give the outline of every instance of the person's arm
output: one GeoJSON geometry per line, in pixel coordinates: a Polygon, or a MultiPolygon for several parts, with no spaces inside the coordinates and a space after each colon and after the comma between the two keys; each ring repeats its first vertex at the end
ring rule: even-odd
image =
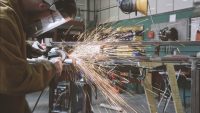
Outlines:
{"type": "Polygon", "coordinates": [[[33,64],[29,64],[26,59],[25,50],[23,50],[25,46],[25,39],[23,39],[20,29],[18,29],[17,25],[14,24],[16,23],[8,19],[4,19],[0,18],[0,93],[9,94],[22,94],[35,91],[40,90],[46,87],[54,76],[56,72],[56,67],[51,63],[47,61],[44,61],[33,64]]]}
{"type": "Polygon", "coordinates": [[[41,56],[47,54],[46,51],[43,51],[39,49],[32,47],[32,45],[28,43],[26,43],[27,54],[27,58],[36,58],[41,56]]]}

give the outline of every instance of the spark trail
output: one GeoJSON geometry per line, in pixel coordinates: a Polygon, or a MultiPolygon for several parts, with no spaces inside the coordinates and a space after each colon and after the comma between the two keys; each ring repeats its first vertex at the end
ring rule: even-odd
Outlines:
{"type": "MultiPolygon", "coordinates": [[[[88,35],[84,34],[83,34],[79,37],[80,39],[84,37],[88,37],[84,39],[84,45],[79,44],[74,48],[72,53],[69,56],[70,58],[75,59],[77,63],[76,64],[75,66],[84,73],[84,77],[88,80],[90,81],[97,86],[97,87],[105,97],[106,98],[107,98],[109,103],[112,105],[120,107],[126,107],[129,109],[131,109],[132,113],[137,113],[137,111],[132,107],[130,107],[123,97],[118,93],[117,94],[116,89],[117,88],[113,87],[112,82],[108,77],[108,73],[109,71],[105,69],[105,68],[95,64],[95,61],[98,60],[106,60],[108,57],[104,54],[103,56],[101,53],[101,45],[104,45],[104,43],[97,45],[92,45],[92,42],[97,41],[99,40],[99,36],[98,34],[101,29],[97,29],[93,31],[88,35]]],[[[113,33],[110,33],[109,40],[110,41],[112,40],[113,42],[116,41],[113,35],[113,33]]],[[[124,112],[125,113],[126,113],[125,109],[124,112]]]]}

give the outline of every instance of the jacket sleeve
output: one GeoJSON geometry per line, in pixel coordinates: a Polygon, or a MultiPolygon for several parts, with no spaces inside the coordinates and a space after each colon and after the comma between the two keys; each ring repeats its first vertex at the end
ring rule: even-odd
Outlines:
{"type": "Polygon", "coordinates": [[[12,24],[15,22],[8,20],[10,19],[4,19],[0,18],[0,93],[9,94],[23,94],[31,92],[40,90],[46,87],[55,74],[55,68],[53,64],[47,61],[42,61],[37,63],[31,64],[28,63],[26,59],[25,54],[23,50],[23,46],[25,49],[25,39],[22,38],[19,31],[20,31],[15,24],[12,24]]]}

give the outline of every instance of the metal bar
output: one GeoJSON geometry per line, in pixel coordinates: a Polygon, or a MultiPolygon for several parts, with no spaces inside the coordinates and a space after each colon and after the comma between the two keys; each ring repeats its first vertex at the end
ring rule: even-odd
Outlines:
{"type": "Polygon", "coordinates": [[[197,60],[192,60],[192,71],[191,69],[192,75],[192,80],[191,84],[192,82],[191,86],[192,90],[191,88],[192,91],[191,100],[191,113],[200,113],[199,104],[199,72],[200,70],[198,69],[197,68],[197,62],[198,64],[197,60]]]}
{"type": "Polygon", "coordinates": [[[50,43],[54,46],[64,45],[69,46],[76,46],[80,44],[85,45],[103,45],[101,46],[105,45],[120,46],[124,45],[129,46],[139,46],[150,45],[159,46],[157,45],[164,46],[170,45],[173,46],[200,46],[200,42],[196,41],[175,41],[177,42],[173,41],[167,41],[163,42],[157,41],[150,41],[134,42],[124,42],[126,41],[122,42],[105,42],[99,41],[97,42],[52,42],[50,43]]]}
{"type": "MultiPolygon", "coordinates": [[[[179,63],[183,63],[191,61],[189,60],[192,59],[200,59],[200,58],[195,58],[186,56],[176,57],[177,56],[173,57],[175,56],[163,57],[148,57],[144,56],[136,57],[132,56],[134,57],[129,56],[131,57],[125,57],[121,56],[123,57],[115,56],[109,56],[105,58],[108,59],[113,59],[111,60],[115,61],[119,63],[123,63],[121,64],[128,62],[126,63],[130,62],[129,63],[132,61],[133,62],[164,62],[179,63]]],[[[106,61],[108,60],[103,60],[106,61]]]]}

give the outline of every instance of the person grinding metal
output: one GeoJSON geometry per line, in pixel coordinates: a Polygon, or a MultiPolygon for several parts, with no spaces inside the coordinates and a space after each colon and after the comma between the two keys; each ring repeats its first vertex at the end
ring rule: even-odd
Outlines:
{"type": "Polygon", "coordinates": [[[28,29],[27,29],[30,24],[34,24],[35,21],[41,18],[47,17],[48,16],[55,12],[59,12],[64,18],[73,18],[76,14],[76,4],[74,0],[0,0],[0,113],[31,113],[25,97],[26,94],[44,89],[49,83],[54,76],[61,74],[62,70],[62,63],[60,59],[56,58],[51,61],[40,61],[36,63],[30,64],[26,59],[26,39],[28,29]]]}

